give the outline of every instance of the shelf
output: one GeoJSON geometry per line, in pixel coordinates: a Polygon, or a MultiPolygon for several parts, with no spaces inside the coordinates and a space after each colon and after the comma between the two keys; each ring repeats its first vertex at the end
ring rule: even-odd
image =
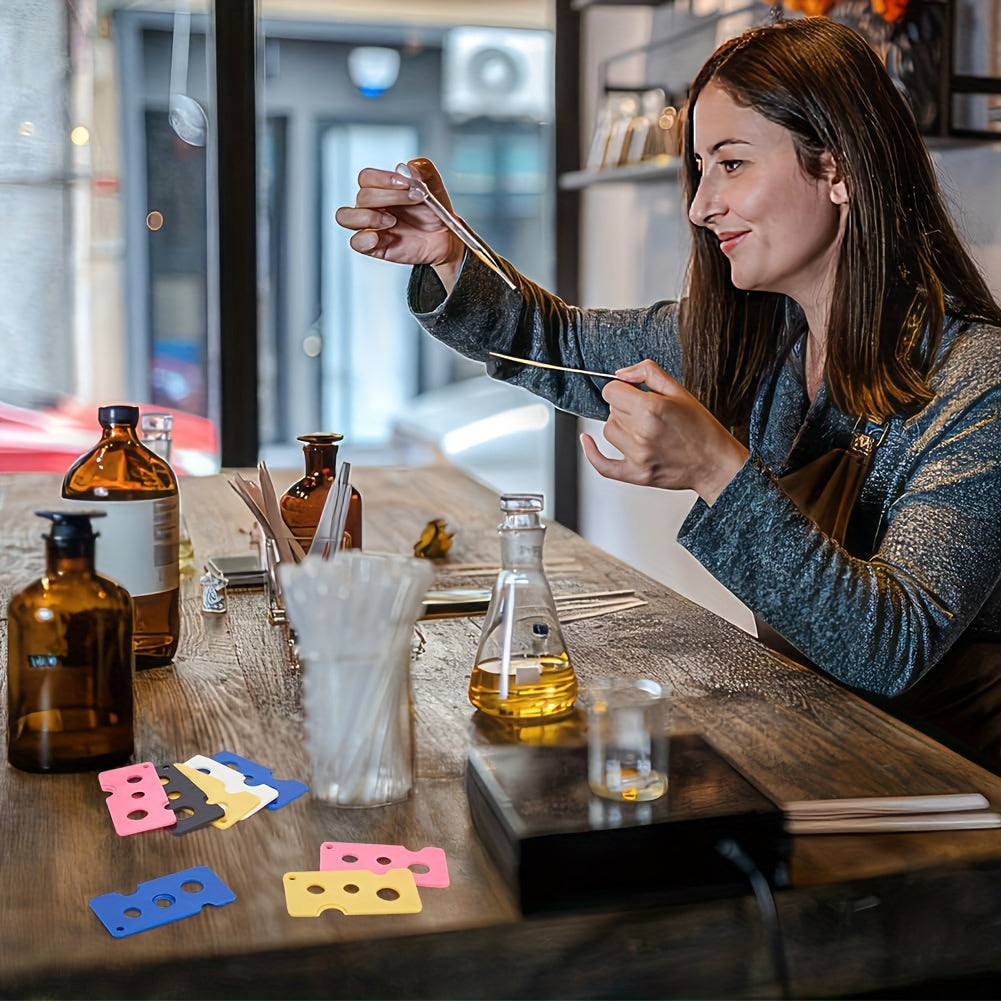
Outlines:
{"type": "Polygon", "coordinates": [[[563,174],[559,179],[559,188],[565,190],[573,190],[585,188],[597,184],[652,181],[679,178],[680,161],[677,157],[612,168],[580,170],[563,174]]]}
{"type": "Polygon", "coordinates": [[[990,130],[968,129],[953,127],[951,134],[946,137],[927,133],[923,137],[926,145],[930,151],[945,151],[957,149],[976,148],[982,147],[986,144],[996,144],[1001,143],[1001,131],[990,130]]]}
{"type": "Polygon", "coordinates": [[[635,6],[654,7],[665,6],[675,1],[673,0],[571,0],[571,9],[577,11],[597,6],[635,6]]]}
{"type": "MultiPolygon", "coordinates": [[[[667,158],[619,167],[600,169],[586,169],[565,173],[560,176],[558,185],[561,190],[578,190],[600,184],[651,182],[678,179],[680,170],[680,158],[667,158]]],[[[930,150],[937,151],[982,146],[985,141],[1001,143],[1001,133],[990,133],[976,132],[966,136],[942,137],[926,136],[925,141],[930,150]]]]}

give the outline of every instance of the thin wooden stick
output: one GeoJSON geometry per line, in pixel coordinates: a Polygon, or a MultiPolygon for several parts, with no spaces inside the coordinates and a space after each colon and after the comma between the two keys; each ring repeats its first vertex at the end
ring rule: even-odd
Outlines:
{"type": "Polygon", "coordinates": [[[568,610],[560,615],[560,623],[567,623],[608,614],[614,612],[627,610],[649,604],[645,599],[634,599],[634,600],[606,607],[580,611],[568,610]]]}
{"type": "Polygon", "coordinates": [[[586,602],[595,599],[603,600],[622,597],[631,597],[635,595],[635,591],[631,589],[626,590],[590,592],[577,594],[572,594],[554,595],[554,600],[558,603],[563,602],[567,603],[574,602],[586,602]]]}

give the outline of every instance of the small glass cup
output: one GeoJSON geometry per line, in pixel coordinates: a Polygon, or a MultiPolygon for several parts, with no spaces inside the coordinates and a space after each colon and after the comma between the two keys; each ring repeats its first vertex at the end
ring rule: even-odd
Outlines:
{"type": "Polygon", "coordinates": [[[660,798],[668,789],[668,755],[669,739],[667,727],[666,696],[664,686],[649,679],[629,680],[604,680],[589,687],[587,700],[588,726],[588,782],[592,792],[603,798],[623,802],[646,802],[660,798]]]}

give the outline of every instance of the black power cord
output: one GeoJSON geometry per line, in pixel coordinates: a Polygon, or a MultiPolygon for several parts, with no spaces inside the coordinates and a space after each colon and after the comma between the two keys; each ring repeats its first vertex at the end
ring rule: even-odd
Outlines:
{"type": "Polygon", "coordinates": [[[781,997],[786,1001],[791,997],[787,961],[773,893],[767,880],[753,860],[741,846],[732,838],[723,838],[716,843],[715,849],[718,854],[739,869],[748,881],[756,899],[761,918],[771,949],[775,976],[781,992],[781,997]]]}

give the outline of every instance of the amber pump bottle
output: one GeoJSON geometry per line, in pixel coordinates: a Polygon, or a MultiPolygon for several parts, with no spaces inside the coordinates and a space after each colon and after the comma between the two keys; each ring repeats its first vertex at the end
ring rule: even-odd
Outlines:
{"type": "Polygon", "coordinates": [[[103,433],[95,448],[77,459],[63,478],[62,497],[106,512],[101,532],[102,542],[97,550],[96,569],[125,587],[134,600],[134,640],[136,670],[171,664],[177,648],[180,625],[179,602],[179,504],[177,479],[168,462],[143,445],[138,436],[139,407],[119,404],[99,407],[98,418],[103,433]]]}
{"type": "MultiPolygon", "coordinates": [[[[316,531],[327,496],[336,479],[336,461],[339,443],[344,436],[335,432],[316,432],[299,436],[297,440],[303,442],[305,473],[303,477],[288,488],[279,500],[280,510],[284,521],[304,550],[308,551],[316,531]]],[[[340,548],[362,549],[362,497],[353,485],[340,548]]]]}
{"type": "Polygon", "coordinates": [[[98,770],[127,763],[133,752],[133,613],[131,597],[123,587],[95,571],[95,536],[90,519],[105,517],[101,511],[37,511],[53,523],[46,538],[46,574],[13,596],[8,607],[8,761],[19,769],[38,772],[98,770]]]}

